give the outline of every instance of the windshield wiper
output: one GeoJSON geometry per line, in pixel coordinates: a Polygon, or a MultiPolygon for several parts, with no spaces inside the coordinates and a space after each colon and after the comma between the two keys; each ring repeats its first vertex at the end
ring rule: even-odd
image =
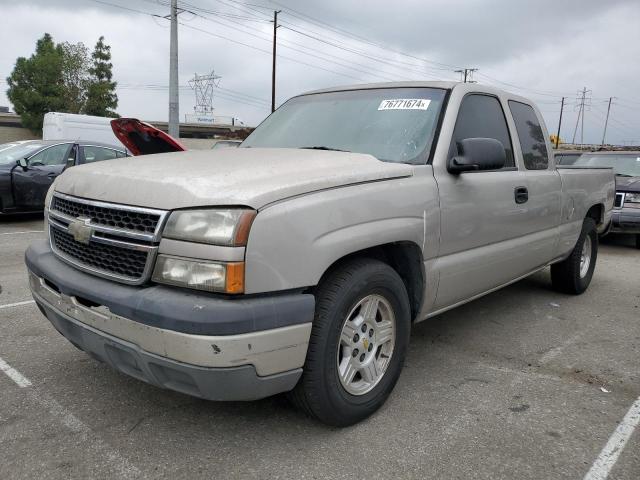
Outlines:
{"type": "Polygon", "coordinates": [[[625,174],[621,173],[617,173],[614,175],[624,177],[633,177],[633,175],[625,174]]]}
{"type": "Polygon", "coordinates": [[[324,146],[307,146],[305,147],[298,147],[301,149],[324,150],[327,151],[335,151],[352,153],[347,150],[345,150],[324,146]]]}

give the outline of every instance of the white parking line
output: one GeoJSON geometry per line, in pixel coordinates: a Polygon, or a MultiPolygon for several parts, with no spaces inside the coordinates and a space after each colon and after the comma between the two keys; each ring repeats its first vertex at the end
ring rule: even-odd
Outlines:
{"type": "Polygon", "coordinates": [[[44,233],[44,231],[42,230],[36,230],[34,231],[24,231],[10,232],[0,233],[0,235],[12,235],[23,234],[40,233],[44,233]]]}
{"type": "Polygon", "coordinates": [[[0,371],[2,371],[21,388],[30,387],[32,384],[29,379],[23,376],[23,375],[8,364],[0,357],[0,371]]]}
{"type": "Polygon", "coordinates": [[[56,418],[71,431],[78,435],[84,445],[86,450],[91,450],[94,456],[98,459],[104,459],[108,460],[104,466],[114,468],[117,473],[117,478],[126,479],[131,479],[141,476],[140,470],[132,464],[98,436],[91,428],[66,409],[66,408],[52,398],[33,391],[31,394],[35,400],[48,410],[50,414],[56,418]]]}
{"type": "Polygon", "coordinates": [[[640,422],[640,396],[633,404],[610,438],[587,474],[585,475],[584,480],[605,480],[608,476],[629,439],[640,422]]]}
{"type": "MultiPolygon", "coordinates": [[[[28,395],[42,406],[54,417],[70,430],[78,435],[88,450],[92,450],[96,458],[106,458],[108,461],[108,467],[114,468],[118,474],[118,478],[128,479],[138,477],[141,473],[139,469],[122,456],[99,437],[84,423],[54,399],[44,394],[40,393],[35,389],[28,389],[28,395]]],[[[21,388],[32,387],[31,381],[15,369],[8,364],[0,357],[0,369],[21,388]]]]}
{"type": "Polygon", "coordinates": [[[10,308],[24,305],[28,305],[36,302],[33,300],[27,300],[29,301],[24,301],[8,304],[0,305],[0,309],[10,308]]]}

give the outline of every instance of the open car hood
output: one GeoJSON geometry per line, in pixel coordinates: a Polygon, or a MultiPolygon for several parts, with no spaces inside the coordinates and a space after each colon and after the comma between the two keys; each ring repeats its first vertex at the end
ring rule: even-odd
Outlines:
{"type": "Polygon", "coordinates": [[[134,156],[161,153],[184,151],[188,150],[180,142],[164,132],[149,124],[145,123],[133,118],[120,118],[111,120],[111,126],[113,131],[116,136],[134,156]]]}

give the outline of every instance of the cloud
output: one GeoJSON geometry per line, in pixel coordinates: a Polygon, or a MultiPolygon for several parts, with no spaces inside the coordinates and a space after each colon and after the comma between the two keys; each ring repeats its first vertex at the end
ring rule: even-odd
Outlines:
{"type": "MultiPolygon", "coordinates": [[[[207,19],[186,12],[180,15],[179,33],[181,114],[192,112],[195,100],[187,82],[195,73],[204,74],[214,70],[223,77],[213,103],[218,114],[238,116],[251,124],[258,124],[269,112],[271,89],[271,8],[284,9],[280,15],[277,102],[307,90],[342,84],[408,79],[457,79],[454,66],[479,67],[477,79],[533,98],[543,111],[550,131],[556,131],[560,96],[568,96],[568,103],[574,102],[576,90],[584,86],[592,90],[592,106],[585,119],[585,141],[598,142],[601,136],[607,97],[619,97],[612,109],[608,141],[640,140],[640,95],[636,90],[636,79],[640,77],[640,33],[636,26],[640,13],[640,3],[635,0],[585,0],[524,2],[505,0],[367,1],[329,0],[302,3],[291,0],[255,0],[246,5],[234,0],[187,0],[180,4],[207,19]]],[[[31,55],[36,41],[45,32],[51,33],[56,41],[84,42],[90,49],[101,34],[112,47],[115,79],[119,82],[119,113],[151,120],[166,120],[168,108],[168,21],[86,0],[25,0],[3,7],[4,17],[13,19],[0,32],[0,74],[2,79],[11,72],[16,57],[31,55]]],[[[128,8],[163,15],[169,12],[164,0],[104,0],[128,8]]],[[[565,109],[563,138],[572,137],[576,116],[572,104],[565,109]]],[[[0,105],[8,104],[4,92],[0,92],[0,105]]]]}

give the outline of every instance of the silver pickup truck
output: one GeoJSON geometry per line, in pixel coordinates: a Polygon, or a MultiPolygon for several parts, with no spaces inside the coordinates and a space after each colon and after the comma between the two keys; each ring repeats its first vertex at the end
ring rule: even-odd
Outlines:
{"type": "Polygon", "coordinates": [[[411,325],[510,284],[550,265],[553,288],[574,295],[586,291],[596,264],[598,233],[607,229],[614,200],[614,177],[611,169],[556,169],[541,114],[530,101],[487,86],[441,82],[413,82],[356,86],[312,92],[292,98],[266,119],[238,148],[161,154],[76,167],[61,175],[48,193],[46,219],[48,239],[33,243],[25,253],[33,295],[42,312],[63,336],[93,357],[150,384],[211,400],[252,400],[284,392],[307,413],[328,424],[346,426],[367,417],[383,404],[399,377],[408,346],[411,325]]]}

